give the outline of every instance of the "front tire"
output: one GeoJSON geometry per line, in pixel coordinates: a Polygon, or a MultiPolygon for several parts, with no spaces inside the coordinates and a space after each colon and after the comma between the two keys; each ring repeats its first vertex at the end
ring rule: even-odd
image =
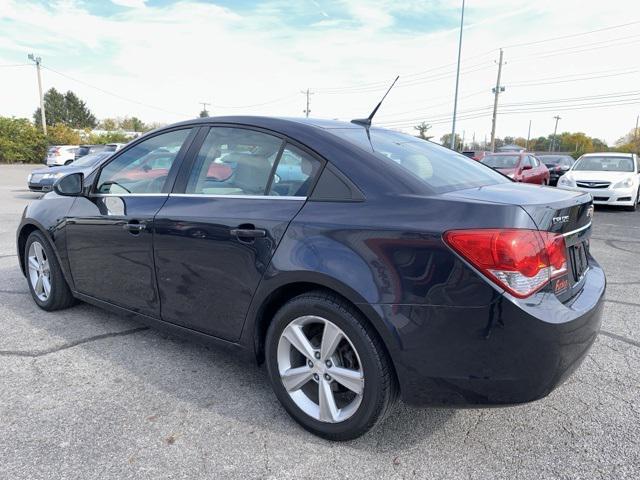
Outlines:
{"type": "Polygon", "coordinates": [[[365,433],[386,417],[396,399],[397,384],[390,360],[380,340],[371,327],[353,307],[333,294],[321,292],[313,292],[296,297],[287,303],[276,313],[267,333],[266,344],[266,364],[274,392],[285,409],[303,428],[325,439],[341,441],[354,439],[365,433]]]}
{"type": "Polygon", "coordinates": [[[633,212],[637,211],[638,204],[640,204],[640,186],[639,188],[636,197],[636,199],[633,205],[634,206],[631,206],[627,207],[627,210],[633,212]]]}
{"type": "Polygon", "coordinates": [[[51,311],[67,308],[74,304],[75,300],[64,277],[52,247],[41,231],[34,231],[28,237],[25,246],[24,256],[25,270],[31,294],[37,305],[44,310],[51,311]]]}

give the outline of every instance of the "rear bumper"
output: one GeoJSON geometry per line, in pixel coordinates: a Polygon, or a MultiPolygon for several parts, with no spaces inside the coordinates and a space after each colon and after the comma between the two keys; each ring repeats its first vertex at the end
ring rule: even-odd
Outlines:
{"type": "Polygon", "coordinates": [[[542,291],[523,301],[502,297],[491,305],[476,308],[405,305],[379,305],[375,307],[392,329],[400,345],[398,351],[392,353],[403,400],[412,405],[440,405],[457,407],[510,405],[528,402],[545,397],[580,365],[598,334],[600,328],[606,282],[604,272],[592,259],[582,291],[564,305],[552,293],[542,291]]]}

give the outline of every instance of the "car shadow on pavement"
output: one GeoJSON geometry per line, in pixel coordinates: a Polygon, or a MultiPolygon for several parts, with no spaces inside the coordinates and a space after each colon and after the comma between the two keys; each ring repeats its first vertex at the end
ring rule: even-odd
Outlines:
{"type": "MultiPolygon", "coordinates": [[[[131,385],[130,393],[143,422],[145,418],[176,415],[174,405],[188,405],[188,416],[195,415],[212,422],[228,424],[229,430],[237,433],[259,431],[290,437],[292,441],[318,443],[328,443],[306,432],[293,421],[280,405],[271,389],[264,366],[258,367],[226,349],[201,344],[152,329],[141,328],[144,324],[131,321],[82,302],[69,310],[48,313],[36,308],[29,294],[16,292],[2,300],[3,308],[31,331],[37,332],[40,337],[50,337],[49,345],[38,345],[29,356],[46,359],[47,365],[59,361],[69,365],[77,365],[79,373],[95,370],[103,382],[131,385]],[[157,405],[142,398],[135,400],[138,391],[162,391],[162,403],[157,405]]],[[[442,427],[455,414],[455,410],[441,409],[415,409],[399,402],[385,421],[362,438],[343,444],[355,449],[373,452],[402,452],[422,442],[442,427]]],[[[95,402],[102,402],[102,398],[95,398],[95,402]]]]}

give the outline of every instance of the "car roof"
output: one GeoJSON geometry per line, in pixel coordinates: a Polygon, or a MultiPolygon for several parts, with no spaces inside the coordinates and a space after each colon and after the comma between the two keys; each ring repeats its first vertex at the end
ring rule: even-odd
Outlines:
{"type": "Polygon", "coordinates": [[[532,153],[528,152],[510,151],[512,152],[488,152],[488,156],[504,156],[523,155],[533,155],[532,153]]]}

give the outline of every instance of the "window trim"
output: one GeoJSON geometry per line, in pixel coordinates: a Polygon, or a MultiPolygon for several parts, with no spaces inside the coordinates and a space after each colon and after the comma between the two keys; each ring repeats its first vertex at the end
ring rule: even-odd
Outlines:
{"type": "Polygon", "coordinates": [[[167,196],[175,183],[177,175],[187,153],[193,143],[193,141],[200,129],[198,125],[182,125],[173,127],[143,135],[112,155],[108,161],[92,172],[93,178],[91,184],[88,188],[87,196],[92,197],[114,196],[115,197],[150,196],[167,196]],[[121,155],[145,141],[158,136],[180,130],[190,130],[175,158],[169,171],[161,192],[153,193],[135,193],[111,194],[99,193],[97,190],[98,184],[102,171],[112,162],[116,160],[121,155]]]}
{"type": "Polygon", "coordinates": [[[265,199],[304,200],[310,198],[322,173],[329,162],[321,156],[301,143],[279,132],[255,126],[236,123],[216,122],[202,125],[195,139],[192,143],[181,166],[169,195],[179,197],[206,198],[265,199]],[[233,128],[253,131],[265,134],[280,139],[282,143],[275,159],[263,195],[231,195],[186,193],[188,181],[196,162],[197,156],[209,133],[212,128],[233,128]],[[320,166],[306,196],[273,196],[269,195],[275,173],[283,153],[288,144],[299,149],[320,163],[320,166]]]}

